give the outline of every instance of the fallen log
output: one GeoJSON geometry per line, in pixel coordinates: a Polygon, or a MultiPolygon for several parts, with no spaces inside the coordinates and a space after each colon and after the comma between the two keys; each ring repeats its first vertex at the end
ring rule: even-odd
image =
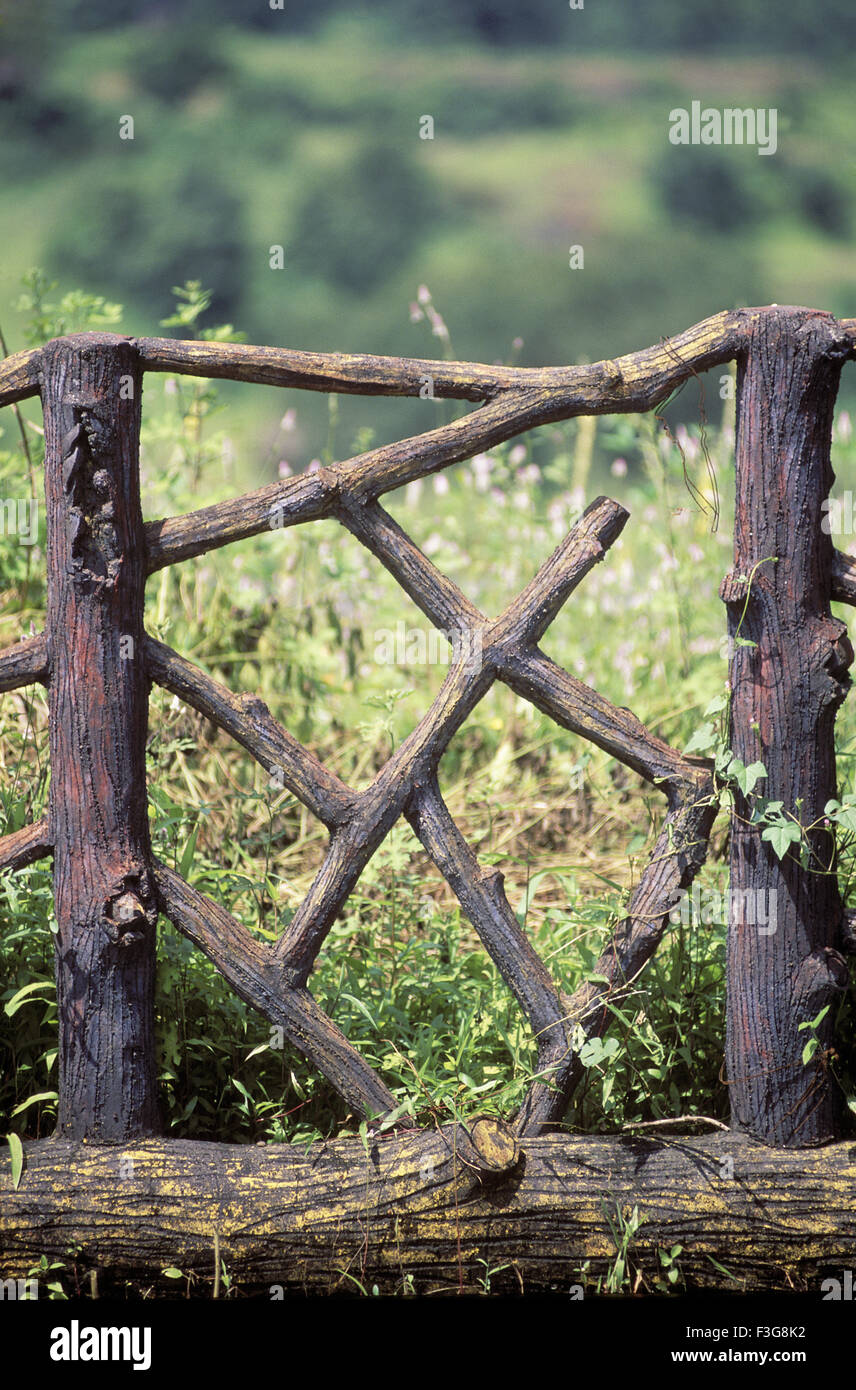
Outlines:
{"type": "Polygon", "coordinates": [[[0,1173],[0,1272],[4,1278],[24,1279],[43,1255],[62,1263],[73,1288],[88,1291],[93,1274],[100,1294],[212,1295],[217,1264],[239,1296],[278,1298],[301,1293],[402,1293],[485,1292],[557,1291],[574,1299],[592,1294],[611,1272],[621,1292],[656,1292],[663,1284],[660,1253],[680,1245],[676,1289],[819,1291],[822,1278],[856,1267],[856,1145],[845,1142],[803,1152],[769,1149],[739,1134],[584,1137],[553,1135],[520,1141],[502,1121],[484,1120],[441,1130],[338,1139],[324,1144],[244,1146],[150,1139],[110,1146],[57,1138],[26,1145],[26,1168],[16,1191],[7,1163],[0,1173]],[[625,1244],[625,1277],[616,1276],[616,1259],[625,1244]],[[187,1284],[163,1276],[166,1268],[182,1270],[187,1284]]]}

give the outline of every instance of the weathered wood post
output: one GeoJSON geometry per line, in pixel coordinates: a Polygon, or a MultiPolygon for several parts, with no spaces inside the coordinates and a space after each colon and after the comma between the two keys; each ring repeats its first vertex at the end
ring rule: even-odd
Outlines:
{"type": "Polygon", "coordinates": [[[153,1034],[153,999],[157,910],[150,855],[145,772],[148,690],[143,657],[143,606],[146,569],[138,464],[142,374],[136,349],[127,339],[110,334],[80,334],[52,341],[43,349],[41,386],[44,416],[47,541],[47,614],[51,775],[49,819],[54,855],[57,991],[59,1015],[59,1134],[110,1142],[159,1132],[153,1034]]]}
{"type": "Polygon", "coordinates": [[[733,1125],[772,1146],[807,1147],[843,1137],[845,1121],[843,1098],[826,1062],[838,996],[847,984],[847,967],[839,950],[843,907],[834,870],[834,841],[823,821],[824,805],[836,795],[834,719],[849,684],[847,670],[854,656],[843,624],[830,616],[833,541],[821,528],[823,502],[833,481],[830,454],[832,418],[841,367],[852,346],[832,316],[803,308],[774,308],[759,316],[738,368],[734,568],[721,586],[734,645],[730,662],[732,750],[746,764],[763,761],[768,777],[757,789],[808,828],[809,857],[800,863],[800,845],[792,846],[781,861],[748,818],[747,801],[738,794],[731,826],[731,901],[727,958],[727,1070],[733,1125]],[[818,1028],[819,1048],[807,1065],[801,1059],[811,1033],[798,1027],[832,1005],[818,1028]]]}

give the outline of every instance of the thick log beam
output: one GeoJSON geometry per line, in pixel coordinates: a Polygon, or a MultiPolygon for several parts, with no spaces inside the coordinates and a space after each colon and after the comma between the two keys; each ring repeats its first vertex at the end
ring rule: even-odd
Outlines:
{"type": "Polygon", "coordinates": [[[8,1164],[0,1165],[0,1278],[23,1278],[43,1255],[69,1264],[68,1248],[79,1247],[75,1262],[82,1284],[95,1269],[100,1293],[123,1292],[125,1279],[161,1294],[176,1291],[161,1271],[171,1265],[196,1276],[196,1294],[211,1297],[216,1248],[240,1294],[269,1299],[291,1294],[355,1292],[354,1279],[383,1293],[482,1292],[486,1269],[509,1266],[491,1278],[491,1292],[582,1291],[584,1262],[592,1282],[613,1268],[617,1247],[609,1229],[636,1206],[643,1220],[629,1247],[625,1290],[650,1290],[662,1271],[658,1251],[684,1246],[677,1265],[688,1288],[819,1292],[822,1277],[856,1266],[856,1154],[848,1143],[800,1153],[770,1150],[732,1132],[708,1136],[531,1138],[518,1147],[502,1122],[470,1123],[425,1134],[369,1136],[368,1152],[360,1139],[340,1139],[308,1150],[294,1145],[237,1146],[151,1139],[109,1147],[58,1140],[27,1144],[23,1180],[14,1191],[8,1164]]]}
{"type": "Polygon", "coordinates": [[[835,1003],[846,986],[849,972],[841,952],[842,906],[836,874],[834,840],[823,819],[826,802],[837,795],[833,720],[850,684],[847,672],[854,655],[843,624],[829,614],[834,546],[822,527],[822,505],[833,481],[830,452],[833,411],[841,368],[852,345],[835,318],[817,311],[784,309],[768,312],[756,326],[738,369],[734,568],[721,585],[734,649],[731,661],[731,748],[746,766],[761,761],[768,773],[759,790],[805,830],[802,845],[791,845],[781,859],[750,819],[750,804],[737,792],[731,832],[731,899],[727,970],[727,1067],[733,1124],[772,1146],[808,1147],[842,1137],[850,1126],[843,1095],[824,1059],[835,1021],[835,1003]],[[818,1051],[807,1066],[801,1057],[810,1035],[802,1028],[829,1006],[817,1029],[818,1051]]]}

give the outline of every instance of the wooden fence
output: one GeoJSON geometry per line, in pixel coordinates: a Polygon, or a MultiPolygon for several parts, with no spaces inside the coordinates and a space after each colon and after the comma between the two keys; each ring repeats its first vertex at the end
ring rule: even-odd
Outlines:
{"type": "MultiPolygon", "coordinates": [[[[538,1074],[510,1131],[489,1124],[474,1136],[489,1168],[491,1144],[507,1169],[508,1151],[560,1119],[581,1073],[580,1039],[597,1035],[664,935],[672,909],[702,863],[717,804],[711,766],[684,756],[549,659],[537,645],[559,610],[628,521],[619,503],[599,497],[500,617],[491,621],[427,558],[381,506],[381,495],[542,424],[581,415],[650,410],[690,375],[738,359],[735,562],[721,589],[732,637],[741,627],[731,660],[732,749],[747,764],[760,759],[768,769],[765,793],[813,824],[836,791],[832,721],[846,690],[852,650],[829,600],[856,603],[856,565],[835,550],[820,521],[830,485],[831,419],[842,363],[856,355],[856,324],[811,309],[771,307],[725,312],[645,351],[588,366],[523,369],[96,334],[63,337],[0,364],[0,407],[40,393],[44,417],[48,596],[45,632],[0,653],[0,691],[42,681],[48,689],[51,781],[48,816],[0,840],[0,867],[10,870],[53,855],[59,1036],[59,1137],[117,1143],[159,1133],[153,1024],[156,922],[160,911],[205,952],[240,996],[269,1019],[367,1117],[387,1115],[397,1103],[387,1086],[316,1003],[307,985],[318,952],[365,866],[401,815],[450,885],[531,1025],[538,1047],[538,1074]],[[143,630],[146,576],[164,567],[242,538],[332,516],[378,558],[432,623],[480,644],[481,665],[453,658],[442,689],[419,723],[365,790],[354,792],[276,722],[260,698],[231,692],[143,630]],[[498,870],[483,871],[440,796],[436,770],[449,741],[496,679],[633,770],[664,793],[665,815],[656,848],[592,977],[570,998],[559,991],[509,906],[498,870]],[[325,392],[444,397],[476,403],[478,408],[449,424],[184,516],[143,521],[137,467],[144,372],[184,373],[325,392]],[[326,857],[300,909],[275,945],[267,946],[153,855],[148,830],[145,759],[150,682],[176,694],[232,736],[330,831],[326,857]]],[[[828,1067],[805,1071],[803,1024],[845,988],[851,943],[835,874],[810,872],[793,852],[779,860],[752,825],[738,795],[731,835],[731,889],[768,893],[777,903],[777,929],[764,935],[732,925],[729,933],[727,1062],[734,1129],[778,1147],[813,1147],[845,1134],[846,1108],[828,1067]]],[[[822,827],[809,834],[819,861],[834,864],[832,832],[822,827]]],[[[820,1059],[831,1042],[832,1010],[818,1028],[820,1059]]]]}

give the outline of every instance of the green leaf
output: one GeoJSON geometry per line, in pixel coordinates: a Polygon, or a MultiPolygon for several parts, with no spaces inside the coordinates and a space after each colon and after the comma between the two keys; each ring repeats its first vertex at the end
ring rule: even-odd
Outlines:
{"type": "Polygon", "coordinates": [[[619,1048],[619,1044],[617,1038],[609,1038],[604,1040],[598,1036],[585,1042],[579,1050],[579,1055],[582,1065],[586,1067],[596,1066],[608,1060],[615,1055],[619,1048]]]}
{"type": "Polygon", "coordinates": [[[185,1277],[184,1276],[181,1270],[174,1267],[169,1267],[162,1270],[162,1274],[166,1277],[173,1279],[185,1277]]]}
{"type": "Polygon", "coordinates": [[[231,1077],[233,1086],[234,1086],[250,1105],[253,1105],[253,1099],[245,1086],[237,1078],[231,1077]]]}
{"type": "Polygon", "coordinates": [[[816,1029],[830,1010],[830,1005],[825,1005],[819,1012],[814,1019],[800,1023],[798,1026],[798,1031],[809,1029],[816,1029]]]}
{"type": "Polygon", "coordinates": [[[10,1149],[13,1187],[17,1190],[21,1181],[24,1165],[24,1152],[21,1138],[15,1133],[8,1133],[6,1137],[10,1149]]]}
{"type": "Polygon", "coordinates": [[[187,879],[194,859],[199,830],[200,822],[198,818],[185,844],[181,857],[178,869],[178,873],[182,878],[187,879]]]}
{"type": "Polygon", "coordinates": [[[47,1091],[32,1095],[13,1109],[11,1113],[12,1116],[18,1115],[33,1105],[49,1101],[53,1102],[58,1100],[58,1093],[55,1091],[47,1091]]]}
{"type": "Polygon", "coordinates": [[[791,845],[800,841],[802,837],[802,829],[792,821],[780,824],[770,825],[762,833],[762,839],[770,843],[779,860],[783,859],[791,845]]]}
{"type": "Polygon", "coordinates": [[[14,995],[4,1006],[4,1011],[9,1018],[13,1017],[20,1007],[37,991],[46,989],[55,990],[55,983],[51,981],[38,981],[25,986],[14,995]]]}
{"type": "MultiPolygon", "coordinates": [[[[391,1111],[381,1122],[379,1126],[379,1131],[382,1132],[391,1128],[398,1122],[403,1115],[413,1113],[413,1108],[412,1101],[408,1098],[404,1103],[391,1111]]],[[[468,1084],[470,1079],[465,1078],[468,1084]]]]}
{"type": "Polygon", "coordinates": [[[684,750],[684,754],[690,754],[696,751],[703,751],[713,746],[717,740],[717,731],[713,723],[705,722],[692,735],[684,750]]]}
{"type": "Polygon", "coordinates": [[[757,761],[735,773],[735,778],[744,796],[748,796],[758,781],[767,778],[766,768],[763,763],[757,761]]]}

